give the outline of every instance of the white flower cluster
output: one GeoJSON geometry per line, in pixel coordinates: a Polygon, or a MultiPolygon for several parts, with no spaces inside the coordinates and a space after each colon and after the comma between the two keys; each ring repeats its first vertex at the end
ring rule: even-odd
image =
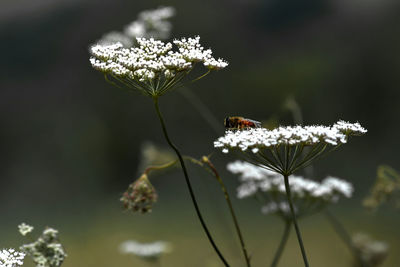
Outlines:
{"type": "Polygon", "coordinates": [[[204,66],[210,69],[214,70],[218,70],[227,67],[228,63],[220,58],[218,60],[213,57],[211,49],[205,50],[200,44],[200,37],[196,36],[195,38],[183,38],[180,40],[174,40],[173,43],[179,47],[179,53],[186,61],[191,62],[203,62],[204,66]]]}
{"type": "Polygon", "coordinates": [[[118,77],[125,78],[142,82],[148,81],[152,81],[156,78],[162,77],[168,79],[172,78],[179,73],[189,70],[193,67],[193,63],[200,62],[210,70],[217,70],[225,67],[229,64],[222,60],[213,58],[211,49],[205,50],[200,44],[200,36],[193,38],[183,38],[180,40],[174,40],[174,44],[178,47],[178,51],[172,51],[173,46],[170,42],[166,43],[155,39],[137,38],[138,47],[130,48],[124,48],[121,43],[106,45],[97,44],[91,47],[90,51],[92,55],[90,59],[93,68],[107,74],[111,74],[118,77]]]}
{"type": "Polygon", "coordinates": [[[124,47],[132,47],[134,44],[135,38],[130,37],[125,34],[121,32],[116,31],[112,31],[105,34],[101,37],[102,38],[95,43],[103,45],[109,45],[117,43],[121,43],[124,47]]]}
{"type": "Polygon", "coordinates": [[[150,243],[140,243],[131,239],[120,244],[119,249],[121,253],[128,254],[132,254],[138,256],[142,258],[156,258],[160,256],[165,253],[167,253],[171,251],[171,246],[169,243],[162,241],[158,241],[150,243]]]}
{"type": "Polygon", "coordinates": [[[163,40],[168,39],[172,28],[172,24],[167,20],[175,15],[175,9],[172,7],[158,7],[157,9],[151,10],[146,10],[139,13],[138,19],[134,21],[129,24],[124,28],[123,32],[114,31],[104,34],[101,39],[96,42],[96,43],[104,45],[108,45],[113,44],[119,42],[125,47],[132,47],[137,37],[153,38],[163,40]]]}
{"type": "MultiPolygon", "coordinates": [[[[257,195],[257,193],[266,194],[268,201],[261,210],[264,214],[275,213],[286,216],[290,215],[289,207],[286,198],[286,191],[283,177],[279,174],[246,162],[238,161],[227,164],[227,169],[234,174],[239,174],[240,185],[237,189],[237,197],[240,199],[257,195]]],[[[298,176],[293,175],[289,177],[289,184],[296,211],[304,214],[311,211],[310,206],[313,209],[322,207],[330,203],[334,203],[338,201],[340,197],[350,198],[353,194],[354,188],[349,182],[333,177],[327,177],[321,183],[298,176]]]]}
{"type": "MultiPolygon", "coordinates": [[[[255,195],[258,191],[270,193],[278,193],[286,195],[284,180],[282,175],[276,173],[260,167],[251,164],[246,162],[237,161],[227,164],[227,169],[234,174],[240,174],[240,180],[242,183],[238,188],[237,197],[242,198],[255,195]]],[[[335,202],[342,196],[347,198],[351,197],[354,190],[352,184],[346,181],[333,177],[327,177],[322,182],[318,182],[304,178],[304,177],[291,175],[289,178],[290,187],[293,198],[307,198],[318,199],[329,202],[335,202]]]]}
{"type": "Polygon", "coordinates": [[[61,266],[67,256],[67,255],[62,245],[58,239],[58,230],[49,227],[44,230],[42,234],[35,242],[23,245],[19,248],[33,259],[37,267],[57,267],[61,266]]]}
{"type": "Polygon", "coordinates": [[[238,148],[245,152],[249,148],[253,153],[257,153],[262,148],[268,148],[280,145],[291,145],[291,146],[300,144],[312,146],[319,143],[323,143],[335,146],[339,144],[343,144],[347,142],[348,136],[365,134],[367,131],[358,123],[351,123],[343,121],[339,121],[331,126],[323,126],[319,125],[311,126],[290,126],[284,127],[282,126],[272,130],[269,130],[265,128],[254,128],[235,131],[230,130],[226,131],[225,135],[217,139],[214,143],[214,147],[221,148],[223,153],[228,153],[230,149],[234,149],[238,148]]]}
{"type": "Polygon", "coordinates": [[[0,267],[15,267],[22,266],[25,255],[24,253],[17,251],[14,249],[10,248],[8,249],[4,249],[0,250],[0,267]]]}
{"type": "Polygon", "coordinates": [[[160,7],[153,10],[146,10],[139,13],[137,21],[134,21],[125,28],[124,33],[132,38],[141,37],[161,39],[167,39],[169,36],[172,28],[172,24],[168,20],[176,14],[174,7],[160,7]]]}
{"type": "MultiPolygon", "coordinates": [[[[290,207],[288,203],[284,201],[280,202],[270,202],[262,207],[261,210],[262,213],[266,215],[269,214],[277,213],[281,212],[283,214],[287,216],[290,214],[290,207]]],[[[297,211],[295,207],[295,209],[295,214],[297,211]]]]}
{"type": "Polygon", "coordinates": [[[34,227],[26,224],[24,223],[20,223],[22,224],[18,225],[19,232],[24,236],[33,231],[34,227]]]}

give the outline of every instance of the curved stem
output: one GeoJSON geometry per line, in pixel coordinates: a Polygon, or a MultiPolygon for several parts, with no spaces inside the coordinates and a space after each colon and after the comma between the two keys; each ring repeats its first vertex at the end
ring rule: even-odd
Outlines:
{"type": "Polygon", "coordinates": [[[284,249],[286,245],[288,238],[290,234],[291,226],[291,221],[287,220],[286,221],[284,231],[279,245],[272,262],[270,266],[272,267],[276,267],[277,266],[284,249]]]}
{"type": "Polygon", "coordinates": [[[336,233],[342,240],[347,246],[352,253],[355,259],[359,262],[361,267],[366,267],[357,249],[354,245],[351,237],[342,224],[334,215],[327,210],[325,210],[324,214],[327,219],[336,233]]]}
{"type": "Polygon", "coordinates": [[[176,160],[172,161],[168,163],[160,165],[152,166],[147,167],[144,171],[144,174],[148,175],[151,171],[157,170],[161,170],[171,167],[177,163],[178,161],[179,160],[176,160]]]}
{"type": "Polygon", "coordinates": [[[171,141],[168,135],[167,129],[159,108],[158,101],[158,97],[153,98],[155,108],[160,121],[165,138],[170,147],[174,150],[177,155],[182,168],[187,186],[194,206],[199,220],[212,246],[219,257],[226,267],[229,267],[229,265],[216,245],[208,229],[202,216],[196,199],[190,182],[185,164],[183,158],[181,154],[177,148],[171,141]]]}
{"type": "Polygon", "coordinates": [[[303,243],[302,238],[299,227],[297,223],[296,215],[295,212],[291,197],[291,192],[289,184],[289,175],[285,174],[283,174],[284,178],[285,186],[287,197],[291,212],[292,218],[296,232],[297,237],[301,251],[305,266],[308,267],[310,267],[309,266],[305,250],[303,243]]]}
{"type": "Polygon", "coordinates": [[[211,169],[220,185],[223,192],[230,211],[236,230],[241,246],[246,263],[246,266],[250,267],[251,266],[250,262],[250,258],[247,252],[247,251],[244,240],[242,235],[238,221],[235,213],[227,190],[222,180],[215,167],[212,163],[207,157],[202,157],[202,161],[206,163],[210,169],[211,169]]]}

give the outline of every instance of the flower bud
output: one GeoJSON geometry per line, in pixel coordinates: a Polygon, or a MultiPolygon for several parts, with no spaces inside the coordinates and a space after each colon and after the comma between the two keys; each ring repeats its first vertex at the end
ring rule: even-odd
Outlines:
{"type": "Polygon", "coordinates": [[[126,192],[124,192],[120,200],[122,201],[125,209],[130,210],[134,212],[146,213],[151,212],[153,204],[156,202],[158,197],[154,187],[150,182],[147,175],[143,173],[143,175],[131,184],[129,186],[126,192]]]}

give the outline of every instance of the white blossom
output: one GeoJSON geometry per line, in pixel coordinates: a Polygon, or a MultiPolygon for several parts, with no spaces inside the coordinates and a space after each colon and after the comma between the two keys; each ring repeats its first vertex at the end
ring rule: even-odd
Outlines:
{"type": "Polygon", "coordinates": [[[169,243],[162,241],[158,241],[150,243],[140,243],[131,239],[120,244],[119,249],[121,253],[127,254],[131,254],[144,258],[156,258],[162,255],[162,254],[167,253],[171,251],[171,246],[169,243]]]}
{"type": "MultiPolygon", "coordinates": [[[[241,184],[238,189],[238,197],[241,198],[254,195],[258,191],[271,193],[276,192],[286,194],[285,186],[283,176],[273,172],[246,162],[238,161],[227,164],[227,169],[233,173],[238,174],[241,184]],[[243,188],[250,188],[247,193],[244,193],[245,189],[243,188]]],[[[289,183],[293,197],[301,198],[306,197],[319,198],[328,201],[336,201],[336,198],[342,196],[347,198],[351,197],[354,189],[351,183],[341,179],[329,176],[320,182],[315,181],[299,176],[291,175],[289,178],[289,183]]]]}
{"type": "Polygon", "coordinates": [[[132,47],[134,43],[138,37],[152,38],[163,40],[168,39],[170,35],[172,29],[172,25],[169,19],[175,15],[175,9],[172,7],[158,7],[157,9],[145,10],[139,13],[137,19],[125,26],[123,31],[112,31],[103,35],[96,43],[103,45],[108,45],[113,44],[118,42],[122,44],[127,48],[132,47]]]}
{"type": "Polygon", "coordinates": [[[225,152],[234,149],[239,149],[243,151],[250,149],[254,154],[258,153],[258,149],[269,148],[279,145],[287,145],[292,146],[302,144],[306,146],[310,146],[322,143],[335,146],[337,145],[346,143],[349,137],[347,136],[364,134],[367,130],[361,127],[359,123],[354,123],[354,124],[342,121],[339,121],[332,126],[323,126],[319,125],[309,126],[290,126],[284,127],[282,126],[272,130],[269,130],[265,128],[253,128],[236,131],[228,130],[226,131],[225,135],[217,139],[214,143],[214,147],[219,148],[225,152]]]}
{"type": "MultiPolygon", "coordinates": [[[[269,203],[265,205],[261,208],[261,212],[266,215],[269,214],[281,212],[282,213],[286,216],[290,216],[290,207],[288,203],[286,202],[269,202],[269,203]]],[[[295,211],[296,213],[296,209],[295,207],[295,211]]]]}
{"type": "Polygon", "coordinates": [[[137,38],[137,47],[125,48],[122,43],[104,44],[96,44],[90,48],[91,57],[90,62],[93,68],[99,71],[112,76],[124,82],[129,87],[133,86],[151,95],[170,89],[169,84],[173,84],[171,81],[178,75],[184,76],[188,74],[188,70],[192,69],[195,62],[201,62],[210,70],[218,70],[228,65],[222,59],[216,60],[211,56],[212,53],[210,49],[206,50],[199,44],[200,36],[193,38],[184,38],[174,41],[177,51],[173,49],[173,44],[168,42],[166,43],[155,39],[137,38]]]}
{"type": "Polygon", "coordinates": [[[18,225],[19,232],[24,236],[33,231],[34,227],[26,224],[24,223],[20,223],[22,224],[18,225]]]}
{"type": "Polygon", "coordinates": [[[30,256],[35,263],[37,267],[57,267],[61,266],[67,256],[67,255],[63,247],[58,238],[58,230],[48,227],[44,231],[39,238],[35,241],[31,243],[22,245],[20,248],[26,255],[30,256]]]}
{"type": "Polygon", "coordinates": [[[344,133],[354,135],[361,135],[366,133],[367,131],[366,129],[361,126],[358,122],[356,123],[352,123],[341,120],[336,123],[332,126],[344,133]]]}
{"type": "MultiPolygon", "coordinates": [[[[117,43],[121,43],[124,47],[129,47],[133,46],[134,42],[135,39],[129,37],[123,33],[121,32],[116,31],[112,31],[112,32],[107,33],[102,36],[101,39],[96,42],[98,44],[105,45],[109,45],[117,43]]],[[[138,36],[143,36],[141,35],[135,35],[138,36]]]]}
{"type": "Polygon", "coordinates": [[[146,10],[139,13],[137,21],[134,21],[124,28],[124,33],[128,36],[133,38],[140,37],[144,37],[148,38],[152,37],[158,39],[167,39],[169,36],[172,28],[172,24],[168,20],[176,14],[174,7],[160,7],[153,10],[146,10]]]}
{"type": "MultiPolygon", "coordinates": [[[[240,199],[248,197],[257,196],[257,194],[265,195],[268,201],[262,208],[263,214],[278,213],[285,216],[290,216],[288,206],[286,199],[286,190],[283,176],[279,174],[243,161],[235,161],[227,165],[227,169],[231,172],[239,175],[240,184],[237,189],[237,197],[240,199]]],[[[295,208],[301,213],[307,213],[307,205],[314,205],[313,208],[318,207],[322,207],[330,203],[335,203],[342,197],[349,198],[352,196],[354,189],[351,183],[341,179],[329,176],[320,182],[315,181],[299,176],[291,175],[289,178],[289,184],[295,208]]]]}
{"type": "Polygon", "coordinates": [[[15,267],[22,266],[25,255],[24,253],[17,251],[14,249],[10,248],[8,249],[4,249],[0,250],[0,267],[15,267]]]}

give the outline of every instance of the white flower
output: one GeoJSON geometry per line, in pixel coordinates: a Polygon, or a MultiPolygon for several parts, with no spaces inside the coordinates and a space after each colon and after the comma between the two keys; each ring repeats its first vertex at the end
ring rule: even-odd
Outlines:
{"type": "MultiPolygon", "coordinates": [[[[246,162],[238,161],[227,164],[227,169],[233,173],[240,175],[239,179],[242,183],[239,187],[238,192],[246,189],[242,188],[253,188],[247,190],[248,194],[241,193],[239,198],[243,198],[243,195],[250,196],[254,195],[257,191],[266,192],[276,192],[284,194],[286,193],[284,181],[282,175],[273,172],[246,162]]],[[[289,183],[293,197],[303,198],[304,197],[320,198],[328,201],[332,201],[334,197],[342,196],[347,198],[351,197],[354,189],[350,183],[344,180],[330,176],[326,178],[320,183],[300,176],[291,175],[289,178],[289,183]]]]}
{"type": "Polygon", "coordinates": [[[0,267],[15,267],[22,266],[25,255],[24,253],[17,251],[14,249],[10,248],[8,249],[4,249],[0,250],[0,267]]]}
{"type": "Polygon", "coordinates": [[[212,53],[210,49],[206,50],[199,44],[200,36],[193,38],[185,38],[173,41],[177,47],[177,51],[173,51],[173,47],[172,43],[165,43],[157,39],[136,38],[138,47],[129,48],[125,48],[122,43],[104,44],[96,44],[90,48],[91,57],[90,62],[93,68],[111,76],[118,81],[131,88],[138,89],[149,96],[160,95],[171,89],[178,82],[185,76],[189,74],[189,70],[193,68],[195,62],[201,62],[210,70],[217,70],[226,67],[227,63],[222,60],[215,60],[211,55],[212,53]]]}
{"type": "Polygon", "coordinates": [[[162,254],[167,253],[171,251],[171,246],[169,243],[162,241],[158,241],[150,243],[140,243],[131,239],[120,244],[119,249],[121,253],[127,254],[131,254],[144,258],[156,258],[162,255],[162,254]]]}
{"type": "Polygon", "coordinates": [[[353,124],[346,122],[340,121],[332,126],[289,126],[285,127],[281,126],[272,130],[264,128],[248,128],[240,130],[227,130],[224,136],[218,138],[214,143],[214,147],[221,149],[222,153],[227,153],[231,151],[239,151],[249,162],[283,175],[290,175],[310,164],[324,153],[335,150],[338,146],[347,142],[349,136],[360,135],[367,131],[357,123],[353,124]]]}
{"type": "Polygon", "coordinates": [[[147,10],[143,11],[138,15],[138,19],[125,27],[124,33],[128,36],[133,38],[140,37],[144,37],[148,38],[152,37],[158,39],[167,39],[169,36],[172,28],[172,24],[168,20],[176,14],[174,7],[160,7],[154,10],[147,10]]]}
{"type": "Polygon", "coordinates": [[[339,194],[348,198],[350,198],[352,195],[354,191],[353,185],[344,180],[328,176],[330,177],[325,178],[322,182],[323,185],[331,189],[332,192],[335,192],[339,194]]]}
{"type": "Polygon", "coordinates": [[[20,223],[22,224],[18,225],[19,233],[20,231],[21,235],[25,236],[27,234],[33,231],[34,227],[26,224],[24,223],[20,223]]]}
{"type": "Polygon", "coordinates": [[[67,256],[67,255],[62,245],[58,239],[58,230],[51,228],[47,227],[43,232],[41,236],[35,241],[31,243],[22,245],[20,248],[26,255],[30,256],[35,263],[37,267],[45,267],[52,266],[57,267],[61,266],[67,256]]]}
{"type": "Polygon", "coordinates": [[[252,181],[260,181],[265,180],[267,176],[268,177],[272,178],[277,176],[277,174],[276,173],[264,168],[254,166],[253,164],[247,162],[239,161],[234,161],[236,162],[232,162],[227,165],[227,169],[231,172],[235,174],[240,174],[240,180],[241,182],[252,181]]]}
{"type": "MultiPolygon", "coordinates": [[[[231,172],[239,175],[240,184],[237,189],[237,197],[240,199],[253,196],[257,194],[266,194],[268,201],[262,208],[263,214],[275,213],[290,216],[286,200],[286,191],[284,181],[282,175],[254,165],[247,162],[235,161],[227,165],[227,169],[231,172]]],[[[314,181],[300,176],[291,175],[289,178],[289,183],[294,204],[297,212],[302,213],[312,212],[307,210],[309,204],[315,208],[319,208],[330,203],[335,203],[342,197],[350,198],[354,190],[352,184],[344,180],[329,176],[321,182],[314,181]]]]}
{"type": "Polygon", "coordinates": [[[124,28],[123,32],[115,31],[110,32],[103,35],[96,43],[103,45],[108,45],[119,42],[126,48],[132,47],[137,37],[154,38],[164,40],[169,38],[172,27],[172,24],[167,20],[175,15],[175,9],[172,7],[160,7],[153,10],[146,10],[139,13],[138,18],[134,21],[133,21],[124,28]]]}
{"type": "Polygon", "coordinates": [[[341,120],[336,123],[332,126],[339,130],[347,134],[356,135],[361,135],[366,133],[367,131],[366,129],[361,126],[358,122],[356,123],[352,123],[341,120]]]}
{"type": "MultiPolygon", "coordinates": [[[[129,47],[133,46],[134,41],[135,40],[131,38],[120,32],[114,31],[107,33],[102,36],[101,39],[96,42],[98,44],[105,45],[109,45],[117,43],[121,43],[124,47],[129,47]]],[[[142,35],[137,35],[140,36],[142,35]]]]}
{"type": "MultiPolygon", "coordinates": [[[[261,212],[266,215],[269,214],[281,212],[284,216],[291,216],[291,213],[289,204],[286,202],[271,202],[265,205],[261,208],[261,212]]],[[[295,213],[297,211],[296,207],[295,209],[295,213]]]]}
{"type": "Polygon", "coordinates": [[[365,133],[367,131],[359,125],[359,123],[352,124],[340,121],[332,126],[323,126],[319,125],[313,126],[290,126],[284,127],[282,126],[272,130],[269,130],[265,128],[254,128],[241,130],[237,131],[227,130],[224,136],[217,139],[214,143],[214,147],[224,149],[226,150],[237,149],[244,151],[251,149],[254,154],[260,150],[255,149],[269,148],[281,145],[288,145],[292,146],[300,144],[307,146],[315,145],[321,143],[335,146],[337,145],[346,143],[349,135],[357,135],[365,133]]]}

